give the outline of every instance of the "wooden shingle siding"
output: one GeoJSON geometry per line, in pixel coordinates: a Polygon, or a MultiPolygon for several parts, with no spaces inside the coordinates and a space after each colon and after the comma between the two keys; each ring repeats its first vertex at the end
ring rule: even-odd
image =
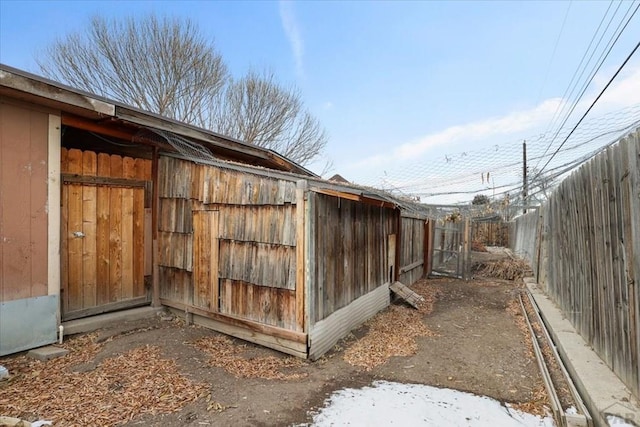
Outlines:
{"type": "Polygon", "coordinates": [[[220,240],[220,256],[219,265],[220,277],[244,282],[261,286],[280,288],[294,290],[296,277],[295,248],[286,246],[260,243],[228,240],[220,240]]]}
{"type": "Polygon", "coordinates": [[[292,182],[214,166],[197,164],[185,160],[162,156],[159,162],[159,212],[158,227],[161,298],[201,308],[210,312],[228,315],[286,329],[298,329],[296,321],[296,183],[292,182]],[[216,212],[217,221],[196,223],[194,217],[209,212],[216,212]],[[201,238],[193,238],[198,224],[201,238]],[[214,245],[205,247],[208,241],[214,245]]]}
{"type": "Polygon", "coordinates": [[[249,283],[235,280],[221,279],[221,297],[220,304],[222,313],[244,318],[262,323],[287,329],[294,330],[296,325],[295,310],[295,292],[290,290],[273,288],[253,285],[249,283]]]}
{"type": "Polygon", "coordinates": [[[182,269],[167,267],[159,267],[160,297],[167,300],[189,305],[193,300],[193,290],[192,273],[182,269]]]}
{"type": "Polygon", "coordinates": [[[287,204],[274,206],[270,205],[239,206],[235,205],[219,207],[223,219],[220,224],[219,234],[222,239],[281,245],[292,247],[296,246],[296,205],[287,204]]]}
{"type": "Polygon", "coordinates": [[[295,204],[295,182],[275,179],[213,166],[195,164],[184,160],[163,156],[159,163],[159,186],[160,197],[167,198],[190,199],[196,200],[204,204],[245,205],[281,205],[287,203],[295,204]]]}
{"type": "Polygon", "coordinates": [[[158,227],[159,231],[182,233],[193,233],[193,203],[191,200],[178,198],[161,198],[159,204],[158,227]]]}

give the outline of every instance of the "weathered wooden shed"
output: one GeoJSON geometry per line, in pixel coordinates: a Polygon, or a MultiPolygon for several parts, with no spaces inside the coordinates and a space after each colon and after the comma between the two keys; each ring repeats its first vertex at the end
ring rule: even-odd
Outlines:
{"type": "Polygon", "coordinates": [[[401,202],[377,191],[321,180],[302,167],[273,152],[70,88],[9,67],[0,65],[0,355],[55,342],[59,322],[142,305],[164,305],[185,314],[190,321],[301,357],[318,358],[353,328],[389,304],[389,284],[400,278],[409,284],[426,273],[425,243],[429,241],[424,217],[409,212],[401,202]]]}

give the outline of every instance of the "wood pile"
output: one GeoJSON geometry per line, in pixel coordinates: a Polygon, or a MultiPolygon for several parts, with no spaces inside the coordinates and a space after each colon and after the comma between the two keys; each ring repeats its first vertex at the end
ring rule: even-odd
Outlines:
{"type": "Polygon", "coordinates": [[[530,267],[526,261],[521,259],[509,259],[500,260],[477,263],[472,266],[473,273],[483,276],[507,280],[514,280],[533,275],[530,267]]]}
{"type": "Polygon", "coordinates": [[[471,243],[471,250],[477,252],[488,252],[487,248],[486,247],[482,242],[477,240],[473,240],[471,243]]]}
{"type": "Polygon", "coordinates": [[[245,358],[244,354],[247,348],[247,344],[237,345],[230,338],[221,335],[202,338],[195,342],[194,346],[210,356],[209,365],[224,369],[237,378],[259,378],[271,380],[293,380],[306,377],[308,373],[290,372],[304,366],[307,362],[301,359],[290,356],[279,357],[273,356],[245,358]]]}
{"type": "Polygon", "coordinates": [[[73,371],[75,367],[92,361],[104,345],[95,342],[95,334],[69,340],[63,346],[71,352],[62,358],[42,362],[22,356],[4,359],[1,363],[9,368],[11,379],[0,383],[0,414],[29,420],[42,419],[54,421],[54,425],[67,426],[87,426],[91,425],[114,426],[125,423],[142,414],[155,414],[175,412],[205,393],[205,384],[194,382],[180,374],[174,360],[162,359],[160,348],[152,346],[140,347],[117,356],[105,359],[94,368],[84,372],[73,371]]]}

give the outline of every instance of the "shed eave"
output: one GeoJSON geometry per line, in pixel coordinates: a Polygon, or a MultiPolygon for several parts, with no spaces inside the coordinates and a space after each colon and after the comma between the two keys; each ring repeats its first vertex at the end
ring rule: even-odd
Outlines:
{"type": "Polygon", "coordinates": [[[2,64],[0,64],[0,95],[38,104],[83,117],[97,119],[116,118],[134,125],[156,128],[190,138],[224,151],[245,161],[256,159],[260,165],[279,170],[291,172],[310,177],[318,176],[302,166],[272,150],[226,136],[195,126],[153,113],[68,86],[61,83],[2,64]]]}
{"type": "Polygon", "coordinates": [[[85,110],[104,115],[111,116],[115,115],[115,104],[106,102],[88,94],[70,90],[52,82],[44,79],[31,77],[22,73],[14,72],[6,69],[4,65],[0,69],[0,87],[20,92],[37,97],[57,102],[63,105],[67,105],[75,107],[79,107],[85,110]]]}

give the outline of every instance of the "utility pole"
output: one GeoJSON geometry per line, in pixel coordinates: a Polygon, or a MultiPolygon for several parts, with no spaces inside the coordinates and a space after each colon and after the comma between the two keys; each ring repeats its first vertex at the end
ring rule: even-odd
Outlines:
{"type": "Polygon", "coordinates": [[[523,200],[523,214],[527,214],[527,202],[528,190],[527,167],[526,144],[526,139],[523,142],[523,188],[522,192],[523,200]]]}

